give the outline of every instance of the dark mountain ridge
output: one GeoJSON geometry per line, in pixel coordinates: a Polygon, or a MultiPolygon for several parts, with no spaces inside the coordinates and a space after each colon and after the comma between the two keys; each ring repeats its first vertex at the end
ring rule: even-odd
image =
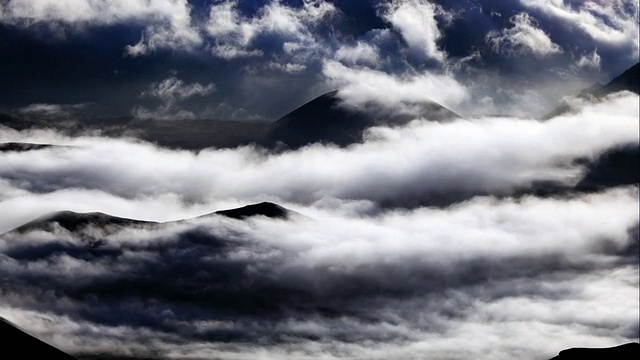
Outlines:
{"type": "MultiPolygon", "coordinates": [[[[187,219],[162,223],[151,221],[139,220],[119,217],[99,212],[80,213],[71,211],[61,211],[46,215],[28,222],[8,232],[11,233],[25,233],[38,230],[52,231],[56,228],[61,228],[72,233],[79,235],[84,238],[92,238],[103,234],[95,234],[91,231],[98,229],[105,231],[107,233],[126,227],[145,226],[151,226],[189,220],[187,219]]],[[[237,208],[221,210],[196,217],[199,218],[217,215],[242,220],[257,216],[280,219],[286,219],[295,212],[273,203],[269,202],[262,202],[237,208]]]]}
{"type": "Polygon", "coordinates": [[[316,98],[280,118],[273,125],[263,144],[267,147],[272,148],[282,144],[289,148],[294,149],[315,143],[330,143],[341,146],[346,146],[361,141],[364,130],[372,126],[381,125],[402,125],[416,118],[424,117],[430,120],[439,121],[461,117],[445,107],[434,102],[427,102],[411,104],[404,104],[411,110],[390,109],[376,103],[372,102],[356,107],[343,102],[339,96],[339,91],[332,91],[316,98]]]}

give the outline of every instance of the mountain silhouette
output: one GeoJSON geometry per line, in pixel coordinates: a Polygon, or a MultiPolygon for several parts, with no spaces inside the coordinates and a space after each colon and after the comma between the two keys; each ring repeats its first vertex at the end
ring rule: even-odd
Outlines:
{"type": "Polygon", "coordinates": [[[243,207],[226,210],[215,211],[215,214],[237,219],[244,219],[255,216],[264,216],[270,218],[277,218],[286,219],[290,215],[291,211],[274,203],[268,202],[261,202],[261,203],[249,205],[243,207]]]}
{"type": "MultiPolygon", "coordinates": [[[[24,233],[39,230],[53,232],[57,229],[63,229],[81,237],[86,240],[99,240],[99,237],[126,227],[150,225],[150,226],[162,224],[158,222],[139,220],[119,217],[99,212],[81,213],[70,211],[60,211],[36,219],[28,222],[10,231],[14,233],[24,233]]],[[[199,218],[217,215],[243,220],[255,216],[264,216],[269,218],[286,219],[294,212],[279,205],[269,202],[262,202],[237,208],[216,211],[197,217],[199,218]]],[[[178,222],[186,220],[171,221],[166,223],[178,222]]]]}
{"type": "Polygon", "coordinates": [[[637,359],[640,354],[640,343],[628,343],[620,346],[605,348],[573,348],[561,351],[558,356],[555,357],[550,360],[584,360],[588,359],[601,360],[608,360],[612,359],[619,360],[628,360],[637,359]]]}
{"type": "Polygon", "coordinates": [[[75,358],[56,348],[42,341],[20,329],[15,325],[0,316],[0,357],[7,359],[36,359],[59,360],[75,360],[75,358]]]}
{"type": "Polygon", "coordinates": [[[293,150],[314,143],[330,143],[342,146],[346,146],[360,141],[364,130],[369,127],[377,125],[402,125],[416,118],[421,117],[438,121],[460,117],[452,111],[434,102],[428,102],[409,104],[412,111],[391,110],[379,104],[371,102],[359,107],[346,104],[340,99],[338,91],[332,91],[316,98],[287,114],[274,123],[263,144],[268,147],[277,147],[279,143],[293,150]]]}
{"type": "MultiPolygon", "coordinates": [[[[640,95],[640,63],[638,63],[631,67],[618,76],[613,79],[605,85],[597,83],[588,88],[582,90],[577,96],[583,98],[594,98],[598,99],[610,94],[621,91],[629,91],[640,95]]],[[[544,117],[542,118],[546,120],[566,113],[572,111],[572,107],[566,103],[562,103],[544,117]]]]}

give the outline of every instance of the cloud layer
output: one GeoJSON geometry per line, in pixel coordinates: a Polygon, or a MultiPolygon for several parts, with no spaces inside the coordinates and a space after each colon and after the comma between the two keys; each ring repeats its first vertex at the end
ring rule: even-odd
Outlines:
{"type": "MultiPolygon", "coordinates": [[[[583,161],[624,144],[638,145],[638,103],[636,94],[618,93],[601,102],[580,104],[581,110],[544,121],[498,117],[457,119],[442,123],[419,119],[402,127],[370,129],[365,142],[344,148],[316,145],[289,152],[271,153],[252,147],[194,152],[167,150],[133,140],[92,137],[69,138],[50,131],[2,131],[2,139],[58,145],[24,152],[4,152],[0,158],[0,231],[6,231],[40,216],[57,210],[98,211],[129,218],[159,221],[178,220],[262,200],[273,200],[299,213],[287,220],[258,217],[243,221],[213,215],[167,224],[100,227],[92,225],[73,233],[57,225],[0,236],[0,277],[6,279],[0,289],[0,314],[72,354],[108,353],[124,356],[227,359],[257,357],[268,359],[433,358],[464,359],[481,352],[489,359],[547,358],[570,346],[608,346],[638,339],[637,256],[638,191],[635,186],[614,188],[590,194],[566,192],[555,197],[535,195],[536,183],[554,183],[569,187],[581,178],[583,161]]],[[[210,91],[206,87],[168,81],[148,91],[175,97],[210,91]]]]}

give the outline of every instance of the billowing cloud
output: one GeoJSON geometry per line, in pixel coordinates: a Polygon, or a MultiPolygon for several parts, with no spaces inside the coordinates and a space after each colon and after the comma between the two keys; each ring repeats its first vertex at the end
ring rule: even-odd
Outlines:
{"type": "Polygon", "coordinates": [[[299,207],[306,216],[283,220],[259,218],[246,222],[212,216],[177,224],[128,227],[101,237],[100,243],[88,243],[62,229],[5,235],[1,238],[0,275],[13,279],[3,286],[1,314],[64,349],[77,354],[106,353],[124,356],[153,356],[170,353],[179,358],[231,358],[260,356],[266,359],[293,359],[302,351],[310,358],[401,358],[444,357],[461,360],[481,351],[490,359],[511,359],[514,352],[544,359],[576,343],[598,347],[635,338],[638,324],[637,259],[627,228],[637,223],[637,190],[619,189],[570,199],[538,199],[530,196],[519,200],[479,198],[449,209],[418,209],[411,211],[393,211],[373,216],[354,211],[348,203],[334,202],[330,209],[299,207]],[[497,336],[508,330],[510,337],[497,336]]]}
{"type": "Polygon", "coordinates": [[[549,38],[548,34],[538,27],[535,20],[530,17],[527,13],[520,13],[510,18],[513,27],[507,29],[503,29],[501,32],[493,31],[487,34],[486,41],[496,53],[511,55],[533,55],[537,57],[544,57],[562,52],[562,49],[549,38]]]}
{"type": "Polygon", "coordinates": [[[591,1],[572,2],[568,3],[564,1],[554,0],[535,1],[531,0],[520,0],[520,3],[528,9],[537,11],[542,15],[561,22],[565,26],[569,26],[578,30],[592,38],[597,44],[618,47],[628,47],[631,51],[627,55],[637,61],[638,57],[639,27],[639,4],[637,0],[591,1]]]}
{"type": "MultiPolygon", "coordinates": [[[[119,356],[234,359],[260,357],[266,359],[326,358],[343,359],[433,358],[464,359],[481,352],[490,360],[506,360],[518,357],[549,358],[564,348],[575,346],[609,346],[638,339],[637,187],[632,186],[540,196],[535,185],[556,183],[566,190],[582,177],[584,160],[625,144],[638,145],[638,96],[620,92],[598,102],[581,101],[579,110],[544,121],[498,117],[455,119],[441,123],[418,119],[404,126],[371,128],[363,143],[344,148],[314,145],[295,151],[272,153],[253,147],[202,150],[197,153],[165,149],[137,141],[86,136],[71,138],[50,131],[0,131],[6,141],[49,143],[57,146],[28,151],[3,153],[0,159],[0,233],[55,210],[96,211],[136,219],[157,221],[178,220],[268,199],[295,211],[288,219],[252,218],[244,221],[212,215],[166,224],[88,225],[72,232],[57,224],[0,235],[0,296],[0,315],[76,356],[104,354],[119,356]]],[[[188,84],[171,77],[146,91],[159,98],[180,100],[213,90],[208,85],[188,84]]]]}
{"type": "Polygon", "coordinates": [[[437,43],[442,36],[436,18],[436,14],[443,11],[439,6],[425,0],[394,0],[384,7],[383,16],[393,27],[399,31],[411,50],[428,59],[433,59],[439,61],[444,61],[446,57],[446,53],[441,50],[437,43]]]}
{"type": "Polygon", "coordinates": [[[348,67],[336,61],[327,61],[323,68],[323,74],[334,87],[340,89],[339,96],[349,103],[355,105],[362,105],[370,101],[391,107],[401,105],[404,101],[409,103],[434,101],[447,106],[454,106],[464,100],[467,95],[466,88],[452,77],[444,74],[426,72],[422,73],[414,73],[410,72],[400,75],[396,75],[363,67],[348,67]]]}
{"type": "MultiPolygon", "coordinates": [[[[447,204],[481,194],[510,195],[539,183],[572,186],[579,181],[584,170],[579,160],[592,157],[616,146],[638,143],[637,95],[621,94],[612,97],[606,102],[592,105],[582,103],[583,110],[544,121],[503,117],[460,119],[442,123],[418,120],[403,127],[380,127],[369,130],[365,142],[345,149],[318,145],[279,154],[269,154],[251,147],[224,150],[206,149],[196,154],[186,151],[164,151],[148,144],[91,137],[71,139],[44,133],[2,133],[6,140],[58,144],[66,147],[8,154],[0,158],[0,175],[6,182],[3,190],[12,195],[19,189],[35,194],[51,194],[71,188],[92,192],[101,191],[126,199],[139,199],[169,196],[172,202],[195,204],[225,201],[229,204],[267,200],[289,203],[312,204],[335,198],[370,202],[377,206],[408,206],[447,204]],[[120,176],[122,169],[127,169],[127,177],[120,176]]],[[[18,199],[7,194],[0,207],[8,223],[23,203],[26,212],[40,212],[48,201],[56,202],[61,197],[35,197],[41,201],[26,202],[30,196],[24,194],[18,199]]],[[[117,215],[118,208],[108,209],[117,215]]],[[[81,195],[84,203],[88,195],[81,195]]]]}
{"type": "Polygon", "coordinates": [[[47,0],[43,1],[25,0],[15,0],[7,3],[4,7],[0,21],[21,26],[28,26],[41,23],[80,26],[108,25],[120,23],[141,21],[149,23],[140,42],[135,45],[126,47],[126,52],[133,56],[142,55],[158,49],[173,48],[190,49],[201,44],[202,39],[197,29],[192,26],[191,15],[191,7],[187,0],[138,0],[130,1],[126,0],[106,1],[76,0],[47,0]]]}
{"type": "Polygon", "coordinates": [[[336,12],[335,6],[323,0],[305,0],[300,8],[290,7],[279,1],[272,1],[262,8],[257,16],[250,18],[244,17],[238,9],[238,1],[232,1],[225,1],[211,6],[206,29],[209,35],[215,39],[215,44],[212,49],[213,55],[228,59],[237,57],[256,56],[262,55],[262,51],[254,46],[254,41],[261,36],[278,36],[282,44],[287,43],[293,43],[308,47],[315,47],[313,29],[317,24],[327,17],[336,12]]]}

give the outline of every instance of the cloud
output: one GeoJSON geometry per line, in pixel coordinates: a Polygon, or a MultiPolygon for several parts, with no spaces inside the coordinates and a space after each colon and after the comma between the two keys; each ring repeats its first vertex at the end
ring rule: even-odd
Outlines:
{"type": "Polygon", "coordinates": [[[22,114],[29,115],[61,116],[67,116],[77,112],[90,106],[90,104],[49,104],[39,103],[37,104],[31,104],[24,107],[18,109],[17,111],[22,114]]]}
{"type": "Polygon", "coordinates": [[[0,237],[0,275],[13,279],[2,288],[0,314],[71,352],[148,356],[171,353],[178,357],[216,357],[226,359],[259,355],[267,359],[296,358],[301,351],[309,358],[422,358],[468,358],[469,353],[485,352],[488,359],[510,359],[514,353],[546,358],[576,343],[601,346],[634,339],[638,323],[637,254],[625,250],[637,241],[628,235],[627,228],[637,223],[637,189],[618,189],[566,199],[540,199],[533,197],[500,200],[480,197],[448,209],[421,208],[409,211],[391,211],[371,216],[350,210],[349,203],[334,202],[330,208],[298,207],[308,217],[296,217],[287,221],[259,218],[246,222],[214,216],[176,224],[125,228],[102,237],[100,243],[91,245],[62,230],[55,232],[35,232],[0,237]],[[592,220],[607,217],[606,223],[592,220]]]}
{"type": "Polygon", "coordinates": [[[211,6],[206,27],[207,33],[215,39],[215,44],[212,49],[212,54],[226,59],[230,59],[238,57],[259,56],[263,54],[262,50],[254,46],[259,37],[277,37],[280,44],[289,43],[299,44],[308,48],[315,47],[315,36],[312,30],[322,21],[336,12],[335,6],[322,0],[305,0],[300,8],[290,7],[279,1],[271,1],[261,9],[255,17],[251,18],[244,17],[238,9],[238,1],[228,1],[220,2],[211,6]]]}
{"type": "MultiPolygon", "coordinates": [[[[499,117],[457,119],[440,123],[419,119],[404,126],[371,128],[364,142],[345,148],[315,145],[295,151],[272,153],[256,148],[210,149],[193,152],[165,149],[130,139],[111,139],[94,136],[65,137],[50,130],[14,131],[0,130],[4,140],[54,144],[58,146],[23,152],[5,152],[0,160],[0,233],[53,210],[100,211],[117,216],[156,221],[178,220],[262,200],[272,200],[299,213],[286,220],[257,217],[244,221],[213,215],[167,224],[100,227],[92,224],[73,233],[58,225],[0,236],[0,314],[49,342],[77,355],[107,354],[144,357],[296,359],[300,357],[345,359],[432,358],[465,359],[482,352],[487,359],[548,358],[571,346],[610,346],[638,338],[637,255],[638,189],[634,186],[613,188],[588,194],[575,192],[542,197],[535,190],[535,182],[557,182],[569,187],[581,178],[583,162],[621,144],[638,144],[638,95],[619,92],[599,102],[581,101],[581,110],[545,121],[499,117]],[[433,207],[434,198],[444,196],[456,201],[433,207]]],[[[211,91],[207,85],[183,83],[174,76],[147,89],[149,96],[177,101],[211,91]]]]}
{"type": "MultiPolygon", "coordinates": [[[[61,144],[67,147],[8,154],[0,158],[0,175],[6,182],[6,194],[15,194],[20,189],[33,194],[52,194],[70,188],[103,192],[125,199],[140,199],[167,196],[187,204],[254,202],[268,200],[287,203],[312,204],[337,198],[369,202],[378,207],[436,205],[461,201],[480,194],[511,195],[540,183],[553,183],[563,186],[571,186],[579,181],[584,170],[579,160],[596,156],[613,147],[638,143],[637,95],[617,94],[601,104],[582,103],[582,111],[557,117],[544,122],[533,119],[517,119],[504,117],[461,119],[440,123],[420,119],[402,127],[378,127],[368,132],[364,143],[345,148],[315,145],[296,151],[272,154],[250,147],[223,150],[207,149],[198,152],[161,150],[149,144],[122,140],[87,137],[71,139],[44,133],[2,133],[7,141],[61,144]],[[127,177],[121,177],[122,170],[127,168],[127,177]]],[[[17,213],[14,195],[6,195],[0,206],[7,222],[17,213]]],[[[30,212],[44,206],[46,197],[29,203],[30,212]]],[[[85,193],[78,202],[88,201],[85,193]]],[[[107,209],[117,215],[118,208],[107,209]]]]}
{"type": "Polygon", "coordinates": [[[363,64],[371,66],[375,66],[380,63],[380,58],[379,49],[373,45],[359,41],[353,46],[343,45],[336,51],[335,56],[336,59],[342,62],[353,65],[359,64],[363,64]]]}
{"type": "Polygon", "coordinates": [[[538,11],[542,16],[561,21],[564,26],[570,26],[586,34],[600,46],[604,45],[622,48],[626,48],[625,53],[632,59],[638,60],[639,24],[638,12],[639,13],[638,0],[592,1],[585,1],[568,4],[562,1],[550,0],[541,1],[521,0],[522,5],[531,10],[538,11]]]}
{"type": "Polygon", "coordinates": [[[575,63],[576,68],[583,68],[600,69],[601,65],[601,58],[596,49],[594,49],[593,52],[582,55],[575,63]]]}
{"type": "Polygon", "coordinates": [[[59,24],[75,26],[85,26],[108,25],[133,22],[141,22],[147,24],[142,40],[137,44],[126,47],[125,52],[132,56],[142,55],[160,49],[191,49],[201,44],[202,39],[197,29],[193,27],[191,19],[191,7],[187,0],[132,0],[101,1],[79,0],[15,0],[7,3],[4,7],[0,21],[25,27],[35,24],[59,24]]]}
{"type": "Polygon", "coordinates": [[[340,89],[339,96],[343,98],[348,104],[361,105],[371,101],[391,107],[400,105],[404,102],[428,102],[433,101],[448,106],[455,106],[467,97],[466,88],[449,75],[426,72],[422,73],[414,73],[408,72],[401,75],[396,75],[377,70],[361,67],[348,67],[336,61],[326,61],[323,67],[323,74],[331,86],[340,89]]]}
{"type": "Polygon", "coordinates": [[[149,110],[143,107],[138,107],[134,109],[134,117],[142,119],[175,119],[196,118],[194,113],[178,108],[178,104],[182,101],[195,96],[205,96],[210,94],[216,90],[215,84],[211,83],[204,85],[197,83],[186,84],[184,81],[174,76],[172,76],[158,83],[154,83],[150,85],[148,90],[144,91],[140,96],[157,98],[164,103],[154,110],[149,110]]]}
{"type": "Polygon", "coordinates": [[[443,12],[441,7],[425,0],[396,0],[383,7],[382,15],[384,19],[390,23],[394,28],[398,30],[411,50],[427,59],[433,59],[441,62],[446,59],[446,53],[440,49],[437,43],[442,37],[436,18],[437,13],[443,12]]]}
{"type": "Polygon", "coordinates": [[[511,17],[510,21],[514,26],[510,28],[504,29],[500,32],[494,31],[489,32],[486,36],[486,41],[491,47],[494,52],[509,55],[532,55],[540,58],[563,52],[560,46],[554,43],[544,31],[539,28],[535,20],[528,14],[523,12],[511,17]]]}

